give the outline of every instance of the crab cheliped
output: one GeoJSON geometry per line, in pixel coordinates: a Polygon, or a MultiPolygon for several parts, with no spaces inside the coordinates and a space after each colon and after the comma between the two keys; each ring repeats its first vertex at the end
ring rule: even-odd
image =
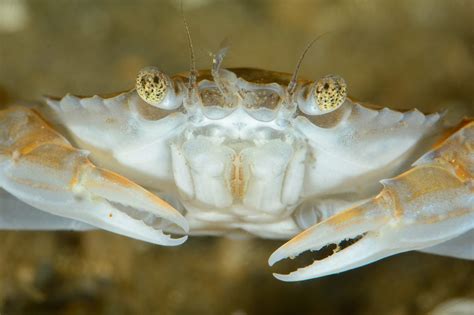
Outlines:
{"type": "Polygon", "coordinates": [[[135,89],[109,96],[80,97],[69,94],[62,98],[47,97],[43,105],[21,106],[11,104],[0,111],[0,186],[5,191],[1,194],[0,229],[81,230],[99,228],[147,242],[169,246],[182,244],[189,235],[255,236],[265,238],[289,240],[270,256],[269,265],[309,250],[316,251],[333,245],[334,249],[328,256],[289,274],[274,274],[279,280],[292,281],[309,279],[349,270],[401,252],[417,250],[474,260],[474,122],[466,118],[456,126],[446,126],[441,113],[424,114],[416,110],[403,112],[359,103],[346,96],[346,83],[338,76],[328,76],[316,81],[298,79],[293,75],[249,68],[222,69],[223,50],[215,56],[212,70],[188,72],[170,77],[152,66],[138,73],[135,89]]]}

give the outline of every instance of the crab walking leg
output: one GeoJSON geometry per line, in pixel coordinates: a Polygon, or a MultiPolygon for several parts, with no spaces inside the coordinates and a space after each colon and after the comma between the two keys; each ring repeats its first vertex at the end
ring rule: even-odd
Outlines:
{"type": "Polygon", "coordinates": [[[472,229],[465,233],[460,236],[443,243],[430,247],[422,249],[421,252],[429,253],[433,254],[471,260],[474,260],[474,229],[472,229]]]}
{"type": "Polygon", "coordinates": [[[33,110],[15,108],[0,111],[0,187],[29,205],[52,214],[77,220],[113,232],[141,240],[162,245],[178,245],[184,242],[188,236],[174,239],[161,230],[176,224],[186,234],[189,229],[186,219],[176,210],[164,201],[133,182],[115,173],[96,167],[88,160],[86,152],[73,148],[67,141],[51,128],[33,110]]]}
{"type": "MultiPolygon", "coordinates": [[[[276,278],[286,281],[296,281],[309,279],[341,272],[368,264],[385,257],[410,250],[417,250],[431,247],[472,232],[474,227],[474,121],[466,124],[437,148],[420,158],[410,170],[393,179],[382,181],[384,188],[379,195],[361,205],[344,211],[302,232],[275,251],[269,258],[270,266],[283,259],[296,256],[307,250],[318,250],[328,245],[337,244],[333,254],[308,266],[297,270],[287,275],[275,274],[276,278]],[[339,243],[349,239],[356,239],[355,243],[339,250],[339,243]]],[[[466,242],[461,257],[473,257],[474,255],[464,251],[474,251],[474,246],[466,242]]]]}
{"type": "Polygon", "coordinates": [[[50,231],[55,230],[84,231],[97,229],[94,227],[82,222],[41,211],[25,203],[2,189],[0,189],[0,230],[33,230],[37,231],[44,230],[50,231]]]}

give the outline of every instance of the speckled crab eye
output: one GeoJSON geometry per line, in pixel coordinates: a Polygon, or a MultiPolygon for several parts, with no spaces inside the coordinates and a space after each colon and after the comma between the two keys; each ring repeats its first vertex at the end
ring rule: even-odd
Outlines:
{"type": "Polygon", "coordinates": [[[341,106],[345,102],[347,95],[347,86],[343,78],[335,75],[328,75],[319,80],[315,85],[314,90],[314,95],[318,108],[323,112],[329,112],[334,110],[341,106]]]}
{"type": "Polygon", "coordinates": [[[177,107],[172,104],[172,101],[174,94],[172,83],[168,76],[161,72],[155,67],[147,67],[139,71],[136,80],[136,90],[139,96],[147,103],[154,106],[165,109],[172,109],[177,107]]]}

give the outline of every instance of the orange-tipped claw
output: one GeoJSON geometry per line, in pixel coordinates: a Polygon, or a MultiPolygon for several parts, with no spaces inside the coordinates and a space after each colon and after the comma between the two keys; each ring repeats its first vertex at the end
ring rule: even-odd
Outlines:
{"type": "MultiPolygon", "coordinates": [[[[393,179],[383,181],[384,188],[378,196],[361,205],[344,211],[302,232],[275,251],[269,258],[270,266],[285,258],[296,256],[308,250],[317,250],[332,244],[338,245],[348,239],[357,239],[354,243],[342,249],[337,248],[332,255],[286,275],[275,274],[276,278],[285,281],[297,281],[320,277],[353,269],[401,252],[430,248],[471,232],[474,228],[474,187],[473,183],[474,163],[474,123],[470,123],[453,135],[442,145],[419,160],[412,169],[393,179]]],[[[460,249],[462,257],[474,257],[474,253],[466,253],[474,250],[474,246],[466,246],[460,249]]]]}
{"type": "Polygon", "coordinates": [[[0,136],[0,186],[14,196],[35,208],[60,216],[86,223],[96,227],[141,240],[167,246],[179,245],[186,240],[187,236],[173,238],[163,231],[178,231],[182,234],[187,234],[189,230],[187,220],[175,209],[160,198],[131,181],[113,172],[95,167],[88,159],[86,152],[75,149],[63,138],[53,130],[34,111],[22,109],[0,110],[0,125],[2,132],[0,136]]]}

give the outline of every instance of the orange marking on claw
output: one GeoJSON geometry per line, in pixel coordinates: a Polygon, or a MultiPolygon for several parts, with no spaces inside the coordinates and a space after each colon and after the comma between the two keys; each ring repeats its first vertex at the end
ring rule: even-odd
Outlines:
{"type": "Polygon", "coordinates": [[[100,174],[103,178],[121,186],[126,187],[131,187],[136,188],[134,183],[129,180],[126,178],[118,174],[111,172],[105,171],[98,169],[97,169],[100,173],[100,174]]]}
{"type": "Polygon", "coordinates": [[[458,131],[462,129],[471,123],[474,122],[474,119],[464,119],[461,123],[443,133],[441,137],[439,138],[433,146],[434,149],[436,149],[440,147],[449,137],[458,131]]]}
{"type": "Polygon", "coordinates": [[[111,181],[112,183],[116,184],[125,188],[129,188],[137,192],[141,192],[153,203],[157,204],[162,207],[168,208],[174,210],[174,208],[166,202],[160,198],[146,190],[140,186],[131,181],[124,177],[116,173],[99,170],[102,177],[107,180],[111,181]]]}

